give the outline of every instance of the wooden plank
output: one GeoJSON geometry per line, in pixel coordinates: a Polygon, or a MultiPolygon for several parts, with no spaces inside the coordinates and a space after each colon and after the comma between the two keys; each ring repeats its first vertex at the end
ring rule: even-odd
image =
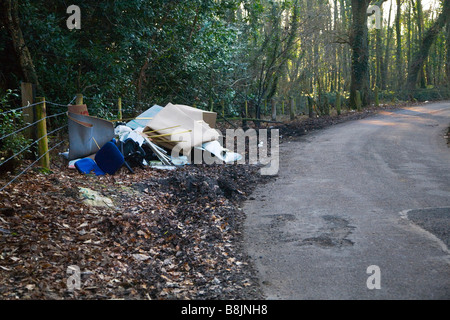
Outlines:
{"type": "Polygon", "coordinates": [[[46,123],[46,107],[45,98],[41,97],[35,99],[38,102],[43,102],[36,106],[36,115],[38,123],[37,124],[37,138],[41,140],[38,141],[38,153],[40,158],[39,162],[41,167],[48,169],[50,169],[50,160],[48,150],[47,128],[46,123]]]}
{"type": "MultiPolygon", "coordinates": [[[[32,83],[22,82],[21,85],[22,107],[33,104],[35,101],[34,94],[35,96],[35,87],[32,83]]],[[[31,123],[35,122],[35,114],[34,107],[30,107],[23,110],[22,116],[25,123],[31,123]]],[[[31,139],[35,139],[36,133],[33,127],[31,127],[23,131],[26,138],[31,139]]]]}

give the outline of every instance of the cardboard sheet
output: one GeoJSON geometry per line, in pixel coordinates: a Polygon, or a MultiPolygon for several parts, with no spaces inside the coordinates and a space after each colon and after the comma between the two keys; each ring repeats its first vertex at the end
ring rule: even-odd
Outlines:
{"type": "Polygon", "coordinates": [[[193,147],[200,146],[206,142],[214,141],[219,139],[220,135],[218,131],[214,129],[216,118],[216,114],[187,106],[181,105],[176,105],[169,103],[147,124],[143,131],[146,134],[157,144],[169,149],[177,148],[179,152],[185,155],[189,155],[193,147]],[[208,120],[207,123],[204,119],[208,120]]]}

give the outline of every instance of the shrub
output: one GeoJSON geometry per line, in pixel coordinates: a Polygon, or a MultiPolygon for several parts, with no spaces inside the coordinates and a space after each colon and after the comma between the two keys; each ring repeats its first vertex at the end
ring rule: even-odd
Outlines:
{"type": "Polygon", "coordinates": [[[0,171],[6,171],[5,166],[9,170],[13,169],[22,160],[25,155],[31,153],[30,148],[21,152],[26,146],[30,144],[32,140],[25,138],[22,132],[10,134],[18,130],[26,125],[23,120],[21,111],[10,111],[9,101],[17,95],[12,90],[8,90],[3,96],[0,96],[0,138],[12,134],[9,136],[0,140],[0,171]],[[6,162],[7,159],[20,152],[16,157],[7,162],[6,162]]]}

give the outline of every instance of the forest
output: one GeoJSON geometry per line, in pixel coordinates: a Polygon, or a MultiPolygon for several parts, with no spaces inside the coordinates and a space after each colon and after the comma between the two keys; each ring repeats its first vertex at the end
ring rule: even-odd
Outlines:
{"type": "Polygon", "coordinates": [[[419,101],[449,98],[450,58],[450,0],[391,0],[387,1],[349,0],[197,0],[186,1],[146,0],[82,1],[77,3],[49,0],[2,0],[0,26],[0,89],[3,109],[19,107],[18,90],[22,81],[36,83],[36,96],[45,96],[48,100],[67,104],[76,93],[83,93],[91,107],[101,109],[100,116],[109,117],[120,96],[129,111],[144,109],[149,105],[173,102],[215,111],[222,107],[227,116],[243,116],[244,104],[252,117],[260,118],[267,110],[267,101],[295,99],[298,108],[306,105],[309,98],[319,110],[327,104],[335,105],[337,95],[342,96],[344,105],[355,110],[359,102],[364,107],[382,99],[390,101],[415,99],[419,101]],[[79,28],[67,28],[72,13],[66,9],[74,3],[81,11],[79,28]]]}

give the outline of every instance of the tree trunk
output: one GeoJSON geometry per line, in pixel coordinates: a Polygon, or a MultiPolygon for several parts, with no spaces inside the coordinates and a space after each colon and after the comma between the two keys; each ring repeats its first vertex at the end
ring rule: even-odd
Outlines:
{"type": "Polygon", "coordinates": [[[397,0],[397,10],[395,23],[396,25],[396,37],[397,45],[396,56],[397,82],[396,86],[397,90],[400,90],[403,84],[403,72],[402,67],[403,63],[402,58],[402,52],[401,31],[401,0],[397,0]]]}
{"type": "Polygon", "coordinates": [[[407,40],[406,38],[407,44],[407,69],[408,71],[410,66],[411,60],[411,31],[412,26],[411,15],[411,2],[409,2],[408,5],[408,13],[406,17],[407,17],[407,40]]]}
{"type": "Polygon", "coordinates": [[[270,100],[276,95],[280,81],[284,73],[292,52],[295,47],[296,39],[299,26],[299,0],[295,0],[292,4],[292,12],[288,17],[291,22],[283,28],[279,9],[278,4],[273,3],[272,6],[271,26],[266,28],[269,30],[264,41],[270,49],[266,57],[267,63],[260,55],[256,57],[257,61],[255,65],[259,65],[259,60],[263,60],[260,67],[260,71],[257,82],[257,90],[256,117],[259,118],[261,114],[261,102],[263,99],[270,100]],[[284,28],[289,31],[287,36],[282,35],[284,28]]]}
{"type": "Polygon", "coordinates": [[[448,21],[446,27],[446,70],[446,83],[447,87],[450,87],[450,21],[448,21]]]}
{"type": "Polygon", "coordinates": [[[352,52],[351,84],[350,87],[350,107],[354,109],[357,107],[356,100],[356,92],[359,91],[362,96],[362,103],[365,107],[369,102],[369,65],[368,61],[369,57],[368,42],[367,11],[370,0],[352,0],[352,11],[353,19],[351,28],[350,41],[352,52]]]}
{"type": "MultiPolygon", "coordinates": [[[[137,98],[138,102],[141,102],[143,97],[143,87],[147,80],[146,79],[146,73],[151,63],[150,64],[153,52],[152,44],[156,43],[157,41],[157,37],[158,33],[154,33],[154,34],[151,39],[147,53],[143,64],[139,71],[138,78],[136,82],[136,88],[137,98]]],[[[163,25],[164,25],[169,15],[165,14],[159,23],[161,29],[163,25]]],[[[170,11],[170,6],[169,9],[170,11]]]]}
{"type": "MultiPolygon", "coordinates": [[[[341,57],[340,62],[342,66],[341,77],[343,81],[343,85],[342,89],[343,91],[347,91],[349,90],[348,71],[348,55],[349,51],[346,46],[341,46],[341,53],[340,51],[341,57]]],[[[347,8],[345,0],[340,0],[340,11],[342,23],[342,27],[344,30],[348,30],[347,8]]],[[[339,88],[339,91],[341,91],[341,88],[339,88]]]]}
{"type": "MultiPolygon", "coordinates": [[[[337,63],[338,57],[338,48],[335,43],[333,46],[333,61],[332,82],[332,87],[331,91],[333,91],[337,90],[338,86],[338,61],[337,63]]],[[[337,32],[338,30],[337,22],[338,20],[338,5],[337,0],[334,0],[334,4],[333,9],[334,10],[333,23],[334,31],[337,32]]]]}
{"type": "Polygon", "coordinates": [[[18,13],[18,1],[6,0],[2,0],[0,5],[1,19],[11,38],[14,51],[18,60],[22,75],[21,76],[23,81],[39,85],[38,79],[31,55],[28,48],[25,43],[24,37],[20,27],[20,23],[18,13]]]}
{"type": "Polygon", "coordinates": [[[391,2],[388,19],[387,28],[387,37],[385,49],[385,56],[384,63],[382,66],[382,84],[381,89],[386,91],[389,77],[388,70],[390,58],[390,44],[392,33],[392,28],[390,27],[392,8],[392,2],[391,2]]]}
{"type": "MultiPolygon", "coordinates": [[[[423,25],[424,27],[423,13],[421,0],[416,0],[416,5],[415,7],[417,20],[418,36],[419,43],[421,43],[423,39],[423,25]]],[[[418,78],[420,85],[421,88],[426,88],[425,77],[425,76],[423,65],[419,71],[418,78]]]]}
{"type": "Polygon", "coordinates": [[[409,70],[407,82],[407,88],[409,92],[411,98],[416,88],[419,72],[423,71],[424,63],[427,58],[429,54],[430,49],[433,43],[437,37],[440,31],[450,20],[449,18],[450,14],[450,0],[444,0],[443,5],[443,10],[437,19],[433,24],[426,32],[423,37],[418,50],[415,54],[409,70]]]}
{"type": "Polygon", "coordinates": [[[383,50],[382,33],[382,28],[376,30],[376,48],[375,46],[376,54],[376,79],[375,83],[378,88],[382,88],[382,70],[384,66],[383,50]]]}
{"type": "Polygon", "coordinates": [[[139,74],[136,86],[137,94],[137,98],[138,102],[142,102],[142,98],[143,86],[146,80],[146,72],[148,68],[149,65],[152,52],[151,46],[148,50],[146,57],[142,66],[139,72],[139,74]]]}

